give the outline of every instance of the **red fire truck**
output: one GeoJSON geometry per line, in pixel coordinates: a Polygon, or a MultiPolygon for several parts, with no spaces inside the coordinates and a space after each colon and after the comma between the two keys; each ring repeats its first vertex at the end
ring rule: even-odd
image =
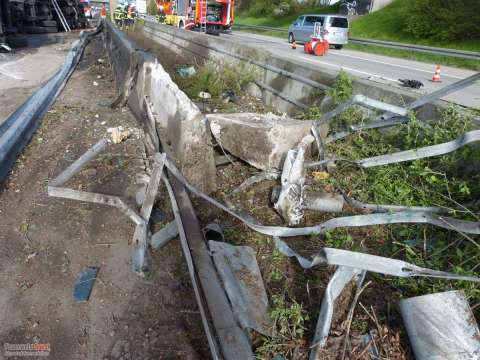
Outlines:
{"type": "Polygon", "coordinates": [[[175,26],[182,28],[211,33],[217,33],[226,31],[230,31],[234,21],[234,0],[156,0],[159,13],[164,15],[166,24],[175,26]]]}

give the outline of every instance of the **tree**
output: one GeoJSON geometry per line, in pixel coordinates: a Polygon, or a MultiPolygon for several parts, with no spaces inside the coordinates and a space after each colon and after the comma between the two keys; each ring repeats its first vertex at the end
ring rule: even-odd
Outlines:
{"type": "Polygon", "coordinates": [[[480,39],[480,0],[422,0],[420,1],[410,1],[409,10],[409,15],[406,21],[407,26],[406,30],[416,37],[444,41],[475,39],[480,39]]]}
{"type": "Polygon", "coordinates": [[[156,2],[155,0],[150,0],[148,6],[147,12],[149,15],[153,15],[153,16],[157,15],[158,12],[156,2]]]}

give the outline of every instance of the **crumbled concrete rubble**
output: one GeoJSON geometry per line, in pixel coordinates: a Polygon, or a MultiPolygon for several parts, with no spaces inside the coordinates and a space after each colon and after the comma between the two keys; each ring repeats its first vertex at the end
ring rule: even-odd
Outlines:
{"type": "Polygon", "coordinates": [[[236,114],[211,114],[207,115],[212,133],[219,145],[237,157],[257,168],[263,170],[281,169],[287,152],[298,144],[304,137],[310,133],[312,125],[312,121],[302,121],[275,115],[271,113],[266,114],[244,113],[236,114]]]}
{"type": "Polygon", "coordinates": [[[118,144],[125,140],[131,135],[131,131],[129,129],[125,129],[121,126],[113,128],[108,128],[106,132],[110,133],[111,139],[114,144],[118,144]]]}
{"type": "Polygon", "coordinates": [[[314,137],[311,135],[307,135],[302,140],[296,149],[288,151],[287,157],[284,163],[281,179],[281,190],[278,201],[275,204],[275,208],[282,216],[286,220],[290,226],[298,225],[303,217],[303,205],[305,198],[304,189],[305,191],[305,168],[304,166],[305,156],[308,146],[314,142],[314,137]]]}

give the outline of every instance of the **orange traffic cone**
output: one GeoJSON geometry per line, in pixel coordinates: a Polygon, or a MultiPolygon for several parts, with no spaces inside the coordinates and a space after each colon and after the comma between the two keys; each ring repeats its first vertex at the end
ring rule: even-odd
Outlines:
{"type": "Polygon", "coordinates": [[[436,65],[435,72],[432,79],[432,82],[441,82],[440,73],[441,73],[441,69],[440,65],[436,65]]]}
{"type": "Polygon", "coordinates": [[[297,41],[293,41],[291,47],[294,51],[297,47],[296,42],[297,41]]]}

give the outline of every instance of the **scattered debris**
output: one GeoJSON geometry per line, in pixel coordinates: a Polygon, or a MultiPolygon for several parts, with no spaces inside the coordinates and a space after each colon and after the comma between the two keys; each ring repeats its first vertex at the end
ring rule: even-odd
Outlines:
{"type": "Polygon", "coordinates": [[[205,100],[210,99],[212,98],[211,94],[207,92],[203,92],[203,91],[198,94],[198,97],[205,100]]]}
{"type": "Polygon", "coordinates": [[[305,166],[304,168],[305,154],[308,147],[314,140],[313,136],[307,134],[294,150],[289,150],[283,166],[281,181],[281,191],[278,200],[274,206],[275,208],[288,223],[291,226],[298,225],[303,217],[303,213],[305,196],[305,166]]]}
{"type": "Polygon", "coordinates": [[[361,270],[350,267],[343,266],[339,266],[330,280],[325,290],[318,319],[314,337],[312,342],[311,351],[309,359],[314,360],[320,359],[319,350],[325,347],[330,330],[335,305],[335,301],[340,295],[346,286],[352,281],[356,283],[358,288],[361,284],[365,275],[361,270]]]}
{"type": "Polygon", "coordinates": [[[0,43],[0,49],[2,49],[6,51],[7,52],[11,52],[12,50],[12,48],[8,46],[8,45],[4,43],[0,43]]]}
{"type": "Polygon", "coordinates": [[[176,71],[176,73],[180,76],[185,78],[188,77],[194,76],[196,73],[195,67],[193,66],[186,66],[184,67],[179,67],[176,71]]]}
{"type": "Polygon", "coordinates": [[[121,126],[117,127],[107,129],[107,132],[111,134],[111,139],[114,144],[118,144],[125,140],[131,135],[131,131],[129,129],[125,129],[121,126]]]}
{"type": "Polygon", "coordinates": [[[129,207],[120,197],[76,190],[60,187],[68,181],[86,165],[91,160],[108,147],[108,140],[102,139],[85,153],[58,176],[49,182],[48,189],[49,196],[58,197],[107,205],[115,207],[122,211],[126,215],[136,224],[136,227],[132,243],[132,267],[134,272],[141,276],[145,276],[150,270],[150,254],[148,250],[149,237],[148,226],[151,213],[163,171],[164,162],[166,155],[157,154],[155,158],[154,170],[147,186],[145,197],[139,214],[129,207]]]}
{"type": "Polygon", "coordinates": [[[272,336],[273,324],[268,314],[268,300],[261,274],[256,259],[254,250],[250,247],[244,246],[235,246],[222,242],[209,240],[208,243],[217,270],[221,278],[230,301],[237,320],[243,329],[253,329],[260,333],[270,336],[272,336]]]}
{"type": "Polygon", "coordinates": [[[343,196],[338,194],[334,194],[321,192],[306,192],[305,194],[303,208],[316,211],[333,213],[342,212],[344,208],[345,201],[343,196]]]}
{"type": "Polygon", "coordinates": [[[425,85],[421,82],[417,80],[403,79],[398,79],[398,81],[403,85],[401,86],[417,89],[419,89],[425,85]]]}
{"type": "Polygon", "coordinates": [[[445,359],[480,359],[480,333],[477,323],[463,292],[457,291],[449,291],[400,300],[400,310],[416,360],[445,359]]]}
{"type": "Polygon", "coordinates": [[[429,277],[480,282],[480,278],[473,276],[467,276],[424,268],[399,260],[345,250],[329,248],[322,248],[316,256],[311,261],[298,254],[294,251],[283,241],[276,237],[275,244],[278,250],[287,257],[295,257],[298,261],[302,268],[307,269],[317,266],[328,266],[332,265],[341,266],[346,266],[366,271],[407,278],[412,277],[429,277]]]}
{"type": "Polygon", "coordinates": [[[333,229],[343,227],[355,227],[388,224],[413,223],[431,224],[446,229],[465,233],[480,234],[480,222],[473,222],[437,215],[430,212],[420,211],[402,211],[390,213],[379,213],[364,215],[357,215],[334,218],[313,226],[300,228],[273,226],[262,225],[257,221],[250,218],[219,202],[211,197],[200,191],[189,183],[172,162],[167,158],[164,165],[169,169],[170,173],[175,177],[193,194],[200,197],[223,210],[241,221],[252,229],[265,235],[287,237],[321,234],[333,229]]]}
{"type": "Polygon", "coordinates": [[[95,282],[98,274],[99,268],[95,267],[87,267],[79,273],[77,280],[74,285],[73,295],[75,302],[84,302],[88,301],[95,282]]]}
{"type": "Polygon", "coordinates": [[[223,103],[226,104],[233,102],[233,103],[237,102],[237,98],[234,91],[230,89],[223,91],[221,95],[223,103]]]}
{"type": "Polygon", "coordinates": [[[150,242],[152,249],[158,250],[162,248],[167,244],[173,239],[177,237],[179,233],[177,225],[174,220],[166,225],[159,231],[152,235],[150,242]]]}
{"type": "Polygon", "coordinates": [[[331,176],[330,175],[328,172],[320,171],[314,171],[313,170],[312,175],[315,181],[322,181],[327,179],[331,176]]]}
{"type": "Polygon", "coordinates": [[[328,159],[316,162],[311,162],[306,165],[309,167],[325,166],[328,162],[343,161],[347,161],[355,164],[361,167],[366,168],[385,165],[414,160],[447,154],[471,143],[480,141],[480,130],[475,130],[464,133],[460,138],[444,143],[412,150],[408,150],[386,155],[382,155],[355,161],[340,158],[328,159]]]}
{"type": "Polygon", "coordinates": [[[279,178],[280,176],[279,172],[275,171],[271,170],[273,171],[266,171],[253,176],[244,181],[241,185],[232,191],[232,193],[237,193],[245,191],[248,188],[255,184],[265,180],[275,180],[279,178]]]}

